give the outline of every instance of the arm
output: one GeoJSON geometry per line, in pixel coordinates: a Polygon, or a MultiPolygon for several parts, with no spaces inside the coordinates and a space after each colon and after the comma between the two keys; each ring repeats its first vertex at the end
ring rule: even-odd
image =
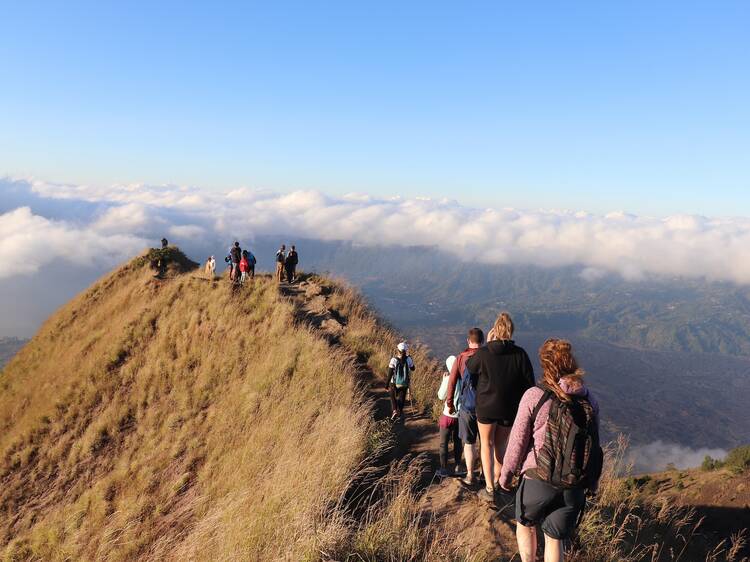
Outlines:
{"type": "Polygon", "coordinates": [[[451,414],[455,412],[454,401],[454,395],[457,381],[459,374],[459,364],[462,363],[460,355],[459,357],[454,363],[450,372],[448,382],[448,386],[446,394],[446,404],[451,414]]]}
{"type": "Polygon", "coordinates": [[[411,356],[409,354],[407,357],[407,364],[410,370],[413,371],[415,370],[415,365],[413,360],[411,356]]]}
{"type": "Polygon", "coordinates": [[[501,487],[507,490],[511,484],[513,476],[519,473],[530,446],[533,435],[534,428],[532,424],[532,415],[535,404],[533,397],[535,393],[526,391],[522,399],[512,428],[503,462],[500,480],[501,487]]]}

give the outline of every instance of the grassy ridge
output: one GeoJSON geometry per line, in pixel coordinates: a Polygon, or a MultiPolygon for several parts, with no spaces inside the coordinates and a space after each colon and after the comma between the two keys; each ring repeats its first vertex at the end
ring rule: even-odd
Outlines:
{"type": "Polygon", "coordinates": [[[53,316],[5,369],[0,398],[0,550],[6,559],[82,559],[131,560],[139,557],[180,559],[307,558],[341,540],[342,522],[327,516],[365,455],[371,418],[353,379],[351,358],[331,348],[324,340],[294,321],[290,304],[282,300],[270,279],[262,279],[234,294],[223,284],[184,274],[158,282],[142,261],[134,261],[95,284],[53,316]]]}

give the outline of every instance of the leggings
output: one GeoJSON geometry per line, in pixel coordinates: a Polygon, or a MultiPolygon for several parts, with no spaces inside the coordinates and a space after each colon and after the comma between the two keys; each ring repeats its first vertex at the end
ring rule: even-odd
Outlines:
{"type": "Polygon", "coordinates": [[[407,391],[407,387],[398,388],[392,383],[389,388],[390,388],[390,397],[392,409],[400,414],[403,412],[407,391]]]}
{"type": "Polygon", "coordinates": [[[462,455],[462,443],[458,431],[458,425],[457,420],[447,428],[440,427],[439,431],[440,439],[440,467],[447,470],[448,462],[448,452],[449,442],[453,441],[453,453],[455,466],[459,466],[462,455]]]}

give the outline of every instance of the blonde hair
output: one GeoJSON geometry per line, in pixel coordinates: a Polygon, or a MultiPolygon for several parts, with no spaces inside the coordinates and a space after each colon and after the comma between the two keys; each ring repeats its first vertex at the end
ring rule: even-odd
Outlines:
{"type": "Polygon", "coordinates": [[[572,351],[572,347],[569,341],[563,339],[551,338],[546,340],[539,350],[539,357],[543,373],[543,382],[562,401],[570,401],[568,394],[562,390],[559,380],[564,379],[568,385],[574,388],[580,388],[583,384],[584,371],[579,367],[572,351]]]}
{"type": "Polygon", "coordinates": [[[514,324],[509,312],[501,312],[496,319],[494,324],[488,335],[488,341],[499,340],[509,340],[512,338],[514,330],[514,324]]]}

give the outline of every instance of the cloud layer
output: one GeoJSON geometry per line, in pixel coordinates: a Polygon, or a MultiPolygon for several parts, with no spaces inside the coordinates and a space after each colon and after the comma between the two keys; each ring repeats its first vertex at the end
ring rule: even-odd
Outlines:
{"type": "Polygon", "coordinates": [[[0,215],[0,259],[26,260],[17,273],[31,273],[39,269],[44,259],[26,259],[28,248],[46,248],[46,252],[75,261],[98,254],[102,246],[123,255],[167,235],[177,242],[205,238],[228,243],[232,238],[249,239],[256,235],[275,234],[330,240],[347,240],[366,245],[428,245],[437,247],[467,261],[508,264],[533,264],[545,267],[579,265],[585,278],[594,278],[605,273],[616,273],[632,280],[654,275],[691,277],[750,284],[750,218],[722,219],[683,215],[659,218],[619,213],[600,215],[583,212],[505,209],[473,209],[448,200],[424,199],[377,199],[362,194],[334,198],[312,190],[281,194],[261,190],[241,189],[225,192],[175,186],[124,185],[107,187],[59,184],[0,179],[0,198],[4,189],[26,189],[30,197],[69,204],[67,208],[78,209],[70,202],[81,202],[98,211],[90,216],[72,216],[57,221],[31,214],[28,209],[17,209],[0,215]]]}

